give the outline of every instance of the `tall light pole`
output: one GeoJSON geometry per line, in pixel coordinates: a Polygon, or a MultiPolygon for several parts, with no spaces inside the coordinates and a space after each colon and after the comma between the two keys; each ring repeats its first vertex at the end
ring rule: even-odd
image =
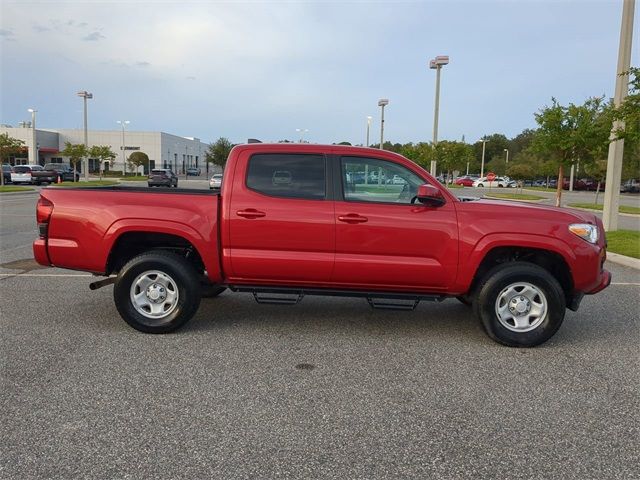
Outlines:
{"type": "Polygon", "coordinates": [[[300,138],[299,143],[304,143],[304,134],[310,130],[306,129],[296,128],[296,133],[297,131],[300,135],[300,138]]]}
{"type": "Polygon", "coordinates": [[[125,177],[126,175],[126,165],[125,144],[125,126],[129,124],[131,122],[127,120],[118,120],[117,123],[121,125],[122,129],[122,149],[123,167],[123,171],[125,177]]]}
{"type": "MultiPolygon", "coordinates": [[[[88,150],[88,135],[87,112],[87,100],[93,98],[93,94],[86,91],[79,91],[76,95],[83,98],[84,108],[84,145],[88,150]]],[[[89,179],[88,157],[86,157],[83,163],[85,181],[89,179]]]]}
{"type": "MultiPolygon", "coordinates": [[[[440,91],[440,76],[442,67],[449,63],[449,56],[436,56],[434,59],[430,60],[429,67],[436,70],[436,81],[435,100],[434,113],[433,136],[433,141],[434,149],[437,144],[438,138],[439,101],[440,91]]],[[[431,161],[431,175],[436,176],[437,170],[437,160],[435,159],[431,161]]]]}
{"type": "Polygon", "coordinates": [[[509,150],[505,148],[504,151],[505,153],[506,151],[506,160],[505,160],[507,165],[508,165],[509,159],[509,150]]]}
{"type": "Polygon", "coordinates": [[[371,124],[372,120],[372,116],[367,116],[367,120],[366,139],[366,147],[369,147],[370,129],[371,124]]]}
{"type": "MultiPolygon", "coordinates": [[[[618,130],[623,130],[625,126],[623,121],[615,120],[613,124],[609,147],[603,211],[603,224],[606,231],[614,231],[618,229],[619,186],[621,181],[624,146],[624,139],[616,140],[618,130]]],[[[615,107],[619,107],[628,94],[628,86],[629,78],[628,73],[630,66],[635,0],[624,0],[623,7],[618,59],[614,100],[615,107]]]]}
{"type": "Polygon", "coordinates": [[[380,140],[380,144],[379,148],[383,150],[384,140],[384,110],[385,106],[389,104],[389,100],[387,99],[380,99],[378,102],[378,106],[382,107],[381,108],[381,123],[380,140]]]}
{"type": "Polygon", "coordinates": [[[28,150],[29,164],[32,165],[38,164],[37,140],[36,137],[36,114],[37,110],[30,108],[28,110],[31,114],[32,119],[31,122],[32,135],[31,146],[28,150]]]}
{"type": "Polygon", "coordinates": [[[483,178],[484,176],[485,153],[486,143],[487,142],[486,138],[483,137],[482,142],[482,152],[481,167],[480,178],[483,178]]]}

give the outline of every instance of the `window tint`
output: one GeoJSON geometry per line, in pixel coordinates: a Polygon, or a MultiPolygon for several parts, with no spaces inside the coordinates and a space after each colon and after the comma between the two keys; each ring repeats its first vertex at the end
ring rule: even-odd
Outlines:
{"type": "Polygon", "coordinates": [[[392,162],[374,159],[358,157],[342,157],[341,162],[343,193],[345,200],[354,201],[410,204],[412,199],[417,193],[418,187],[426,182],[404,167],[392,162]]]}
{"type": "Polygon", "coordinates": [[[249,188],[268,195],[291,198],[312,199],[325,199],[325,158],[321,155],[279,154],[256,154],[251,157],[249,161],[246,184],[249,188]]]}
{"type": "Polygon", "coordinates": [[[26,166],[15,166],[14,169],[14,173],[29,173],[31,172],[31,168],[26,166]]]}

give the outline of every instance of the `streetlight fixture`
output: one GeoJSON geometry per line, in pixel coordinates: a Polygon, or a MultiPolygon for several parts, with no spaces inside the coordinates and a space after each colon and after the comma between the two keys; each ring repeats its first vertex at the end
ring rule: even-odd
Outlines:
{"type": "MultiPolygon", "coordinates": [[[[87,100],[93,98],[93,94],[86,91],[79,91],[76,95],[83,98],[84,108],[84,145],[88,150],[88,138],[87,115],[87,100]]],[[[87,159],[86,157],[83,163],[85,181],[89,179],[88,157],[87,159]]]]}
{"type": "Polygon", "coordinates": [[[378,102],[378,106],[382,107],[381,108],[381,123],[380,140],[380,144],[379,148],[382,150],[383,149],[384,139],[384,107],[389,104],[389,100],[387,99],[380,99],[378,102]]]}
{"type": "Polygon", "coordinates": [[[482,152],[481,167],[480,178],[483,178],[484,176],[485,153],[485,151],[487,139],[483,137],[482,140],[482,152]]]}
{"type": "Polygon", "coordinates": [[[122,148],[123,168],[123,172],[126,177],[126,165],[125,144],[125,126],[129,124],[131,122],[127,120],[118,120],[117,123],[121,125],[122,129],[122,148]]]}
{"type": "Polygon", "coordinates": [[[300,133],[300,138],[299,142],[302,143],[304,143],[304,134],[309,131],[308,129],[304,129],[296,128],[296,132],[300,133]]]}
{"type": "Polygon", "coordinates": [[[31,121],[32,137],[31,146],[28,151],[29,163],[30,165],[34,165],[38,164],[37,140],[36,139],[36,112],[38,111],[32,108],[27,109],[31,114],[32,119],[31,121]]]}
{"type": "Polygon", "coordinates": [[[369,147],[370,129],[371,124],[372,120],[372,116],[367,116],[367,120],[366,139],[366,147],[369,147]]]}
{"type": "MultiPolygon", "coordinates": [[[[437,56],[429,62],[429,69],[436,69],[436,84],[435,99],[434,114],[433,137],[433,142],[434,148],[437,144],[438,136],[439,102],[440,88],[440,76],[442,67],[449,63],[449,56],[437,56]]],[[[437,164],[435,159],[431,161],[431,175],[435,176],[436,174],[437,164]]]]}

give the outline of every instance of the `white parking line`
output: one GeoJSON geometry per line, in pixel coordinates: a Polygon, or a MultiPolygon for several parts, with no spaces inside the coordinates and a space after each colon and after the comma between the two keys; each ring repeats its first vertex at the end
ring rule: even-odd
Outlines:
{"type": "Polygon", "coordinates": [[[620,286],[620,285],[624,286],[640,286],[640,283],[630,282],[613,282],[609,285],[620,286]]]}

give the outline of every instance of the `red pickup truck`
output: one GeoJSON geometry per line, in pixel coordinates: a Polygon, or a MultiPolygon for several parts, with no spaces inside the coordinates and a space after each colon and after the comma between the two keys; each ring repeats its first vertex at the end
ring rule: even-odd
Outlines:
{"type": "Polygon", "coordinates": [[[595,294],[609,285],[612,276],[603,267],[607,252],[603,225],[595,215],[581,211],[512,202],[459,199],[415,163],[399,155],[381,150],[356,147],[290,144],[248,144],[234,147],[228,159],[221,191],[179,189],[167,191],[121,187],[71,189],[45,188],[36,207],[40,235],[32,247],[39,264],[86,271],[109,278],[92,283],[92,289],[113,283],[116,308],[127,323],[142,332],[167,333],[185,324],[197,311],[202,296],[215,296],[224,290],[252,292],[259,303],[297,303],[305,294],[366,297],[373,308],[413,309],[422,300],[440,301],[451,296],[471,306],[490,337],[509,346],[535,346],[547,340],[559,329],[568,308],[576,311],[584,294],[595,294]]]}

